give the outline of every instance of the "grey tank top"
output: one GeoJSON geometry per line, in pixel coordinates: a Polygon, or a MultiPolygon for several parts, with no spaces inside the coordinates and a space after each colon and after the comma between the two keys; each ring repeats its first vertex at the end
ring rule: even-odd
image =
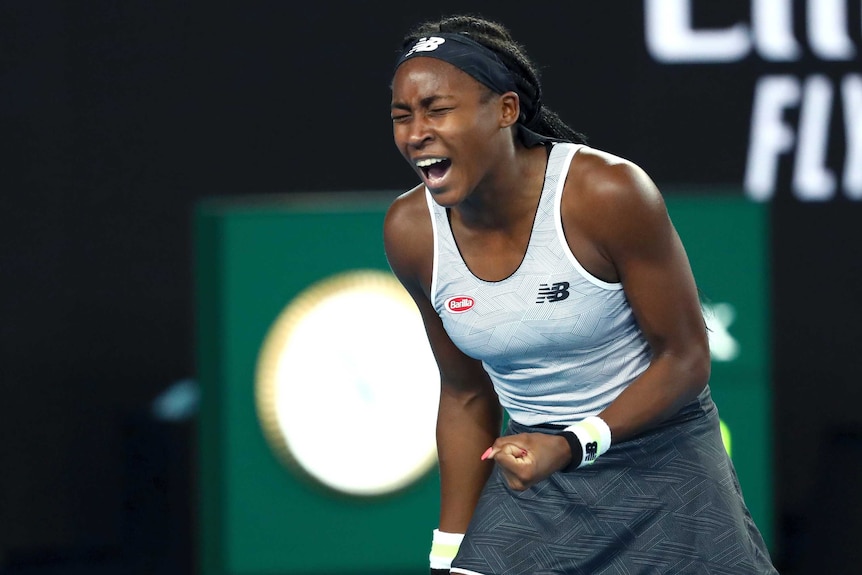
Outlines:
{"type": "Polygon", "coordinates": [[[492,380],[501,403],[513,421],[529,426],[545,424],[569,425],[605,409],[648,365],[652,354],[636,320],[620,283],[607,283],[588,273],[571,253],[563,232],[560,207],[567,170],[580,145],[556,142],[550,152],[542,193],[526,253],[516,272],[501,281],[485,281],[472,274],[461,256],[451,231],[446,209],[438,205],[426,189],[434,234],[434,256],[431,301],[453,343],[468,356],[481,360],[492,380]]]}

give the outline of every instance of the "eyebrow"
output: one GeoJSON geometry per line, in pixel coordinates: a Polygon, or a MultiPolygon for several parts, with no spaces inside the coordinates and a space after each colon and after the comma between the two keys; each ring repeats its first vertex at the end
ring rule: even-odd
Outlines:
{"type": "MultiPolygon", "coordinates": [[[[420,108],[427,108],[431,107],[434,103],[440,100],[451,98],[453,96],[443,95],[433,95],[422,98],[420,101],[420,108]]],[[[411,107],[405,103],[399,102],[393,102],[391,105],[391,109],[397,109],[410,111],[411,107]]]]}

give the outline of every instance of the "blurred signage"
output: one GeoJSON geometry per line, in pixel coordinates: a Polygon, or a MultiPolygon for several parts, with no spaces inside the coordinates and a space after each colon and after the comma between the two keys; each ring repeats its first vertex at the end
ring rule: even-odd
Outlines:
{"type": "Polygon", "coordinates": [[[751,0],[747,2],[723,3],[689,0],[645,0],[645,43],[651,58],[661,65],[680,65],[713,66],[753,59],[758,69],[751,99],[751,118],[744,180],[745,192],[754,201],[769,201],[781,189],[780,176],[783,169],[789,171],[791,192],[801,201],[829,201],[840,195],[850,200],[862,200],[862,95],[860,3],[849,0],[751,0]]]}
{"type": "Polygon", "coordinates": [[[730,333],[730,326],[734,322],[736,313],[735,307],[731,303],[722,302],[713,304],[704,304],[704,315],[708,332],[711,358],[715,361],[728,362],[735,360],[740,352],[738,340],[730,333]]]}

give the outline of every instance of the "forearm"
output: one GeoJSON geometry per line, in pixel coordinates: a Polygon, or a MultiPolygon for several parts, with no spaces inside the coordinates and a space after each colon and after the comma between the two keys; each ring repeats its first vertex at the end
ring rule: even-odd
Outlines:
{"type": "Polygon", "coordinates": [[[618,443],[660,423],[673,415],[686,404],[695,399],[707,384],[710,372],[709,354],[708,349],[696,349],[683,354],[664,353],[655,357],[648,368],[599,415],[611,429],[613,442],[618,443]]]}
{"type": "Polygon", "coordinates": [[[464,533],[485,483],[493,468],[493,462],[481,460],[481,455],[499,437],[502,414],[496,394],[486,391],[482,393],[457,393],[444,386],[441,395],[437,425],[437,441],[441,480],[441,501],[439,530],[454,533],[464,533]]]}

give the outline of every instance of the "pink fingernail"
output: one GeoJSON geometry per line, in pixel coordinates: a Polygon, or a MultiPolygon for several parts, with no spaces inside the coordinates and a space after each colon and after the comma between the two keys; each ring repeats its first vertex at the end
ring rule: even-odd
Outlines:
{"type": "Polygon", "coordinates": [[[522,449],[521,454],[522,457],[524,457],[528,454],[527,450],[522,449]]]}
{"type": "Polygon", "coordinates": [[[483,454],[481,457],[481,460],[486,460],[491,454],[493,450],[492,446],[491,448],[490,446],[483,454]]]}

